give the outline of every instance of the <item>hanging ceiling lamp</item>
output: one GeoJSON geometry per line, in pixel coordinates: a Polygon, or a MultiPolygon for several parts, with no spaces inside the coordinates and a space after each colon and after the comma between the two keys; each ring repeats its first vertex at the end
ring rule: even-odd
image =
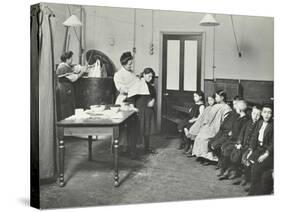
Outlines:
{"type": "Polygon", "coordinates": [[[200,25],[203,26],[215,26],[219,25],[219,21],[218,23],[215,18],[214,18],[212,14],[206,14],[200,22],[200,25]]]}
{"type": "Polygon", "coordinates": [[[220,25],[220,23],[216,21],[216,20],[213,16],[212,14],[206,14],[200,22],[200,26],[206,26],[208,27],[212,26],[213,28],[213,63],[212,67],[213,77],[214,82],[215,80],[215,71],[216,67],[215,62],[215,35],[216,37],[215,28],[216,26],[220,25]]]}
{"type": "MultiPolygon", "coordinates": [[[[81,26],[83,25],[79,19],[75,15],[71,15],[67,20],[63,22],[63,25],[66,27],[65,34],[64,42],[63,47],[63,53],[67,51],[68,48],[67,47],[68,40],[69,28],[72,27],[76,27],[81,26]]],[[[79,62],[81,62],[80,60],[79,62]]]]}
{"type": "Polygon", "coordinates": [[[76,17],[78,16],[72,15],[64,22],[63,23],[64,26],[73,27],[78,26],[82,26],[82,25],[81,21],[76,17]]]}

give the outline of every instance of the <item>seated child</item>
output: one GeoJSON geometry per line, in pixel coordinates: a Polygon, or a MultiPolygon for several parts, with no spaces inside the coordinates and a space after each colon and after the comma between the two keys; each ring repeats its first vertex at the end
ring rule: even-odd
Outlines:
{"type": "Polygon", "coordinates": [[[242,172],[242,177],[233,183],[235,185],[246,185],[249,180],[249,172],[250,170],[248,166],[247,167],[245,163],[245,159],[248,153],[250,139],[253,134],[254,129],[257,123],[260,118],[261,112],[261,108],[255,105],[252,109],[251,115],[251,119],[247,121],[247,122],[241,130],[241,131],[238,137],[235,147],[232,151],[230,161],[231,159],[232,166],[235,172],[242,172]]]}
{"type": "Polygon", "coordinates": [[[230,161],[230,156],[237,142],[238,137],[240,132],[242,128],[246,123],[249,119],[248,115],[246,114],[247,104],[244,100],[241,100],[237,102],[236,107],[236,112],[240,115],[235,119],[233,121],[232,127],[228,135],[228,137],[221,147],[221,157],[220,172],[219,177],[220,175],[220,180],[229,178],[232,179],[236,176],[237,172],[233,172],[233,175],[229,177],[229,171],[233,169],[232,168],[230,161]]]}
{"type": "Polygon", "coordinates": [[[203,125],[205,119],[207,118],[212,107],[216,102],[215,101],[215,95],[213,95],[207,97],[207,105],[208,105],[204,110],[202,114],[190,128],[188,131],[185,127],[184,129],[185,137],[186,140],[187,138],[187,143],[191,143],[190,144],[189,148],[186,148],[184,152],[187,156],[188,157],[192,157],[192,151],[193,143],[197,134],[198,134],[200,129],[203,125]]]}
{"type": "Polygon", "coordinates": [[[203,125],[200,129],[194,141],[194,143],[192,151],[192,155],[196,156],[198,159],[201,158],[203,159],[201,160],[205,160],[211,164],[218,161],[218,159],[213,153],[208,151],[208,144],[211,138],[212,138],[219,132],[220,128],[220,127],[226,116],[231,110],[230,106],[226,103],[227,99],[227,95],[225,91],[223,90],[218,90],[216,93],[215,101],[216,99],[217,104],[213,105],[208,115],[204,120],[203,125]]]}
{"type": "Polygon", "coordinates": [[[178,124],[177,129],[178,127],[178,132],[182,135],[182,139],[178,148],[180,150],[185,148],[188,150],[191,144],[185,139],[184,132],[188,131],[193,124],[199,119],[203,112],[205,108],[204,103],[204,93],[201,91],[196,91],[193,95],[194,104],[192,106],[189,111],[189,116],[180,123],[178,124]]]}
{"type": "Polygon", "coordinates": [[[249,193],[248,195],[258,195],[262,194],[261,182],[263,173],[270,169],[273,169],[273,122],[272,118],[273,114],[272,106],[269,104],[265,104],[262,109],[261,115],[263,119],[258,122],[250,141],[249,155],[248,160],[252,164],[251,171],[251,183],[249,193]]]}
{"type": "MultiPolygon", "coordinates": [[[[239,115],[236,110],[236,107],[237,103],[240,99],[241,98],[237,96],[233,98],[232,104],[233,102],[233,110],[229,111],[226,115],[225,119],[223,121],[217,134],[212,138],[210,140],[208,143],[208,148],[210,153],[211,152],[218,157],[218,161],[219,160],[217,168],[221,167],[220,166],[220,159],[221,147],[223,143],[227,140],[229,135],[228,134],[231,130],[233,123],[233,122],[239,115]]],[[[208,164],[209,163],[205,164],[208,165],[208,164]]]]}

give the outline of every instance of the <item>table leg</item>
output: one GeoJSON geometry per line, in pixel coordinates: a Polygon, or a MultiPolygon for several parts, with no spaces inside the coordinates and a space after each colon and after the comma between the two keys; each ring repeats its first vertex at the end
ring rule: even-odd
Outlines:
{"type": "Polygon", "coordinates": [[[119,184],[119,180],[118,165],[118,154],[119,142],[117,138],[115,141],[114,139],[114,184],[116,188],[119,184]]]}
{"type": "Polygon", "coordinates": [[[89,136],[88,137],[88,153],[89,151],[88,156],[88,160],[91,161],[92,161],[92,142],[93,140],[91,135],[89,136]]]}
{"type": "Polygon", "coordinates": [[[59,143],[59,186],[62,187],[65,185],[64,178],[64,157],[65,151],[64,140],[60,140],[59,143]]]}

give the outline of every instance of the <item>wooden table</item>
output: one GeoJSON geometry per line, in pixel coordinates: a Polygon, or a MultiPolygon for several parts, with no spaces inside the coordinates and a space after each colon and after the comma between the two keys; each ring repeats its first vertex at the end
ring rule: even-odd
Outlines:
{"type": "Polygon", "coordinates": [[[58,143],[59,163],[59,184],[62,188],[65,184],[64,177],[64,169],[65,147],[64,136],[88,136],[89,146],[89,160],[93,159],[92,158],[92,142],[93,136],[109,135],[111,136],[114,149],[114,185],[117,186],[119,185],[118,160],[118,154],[119,140],[120,130],[122,127],[126,127],[129,125],[133,125],[129,122],[135,120],[136,112],[134,111],[122,111],[123,117],[121,118],[112,118],[106,117],[108,118],[102,117],[103,118],[96,117],[85,119],[65,119],[57,122],[58,130],[58,139],[59,145],[58,143]]]}

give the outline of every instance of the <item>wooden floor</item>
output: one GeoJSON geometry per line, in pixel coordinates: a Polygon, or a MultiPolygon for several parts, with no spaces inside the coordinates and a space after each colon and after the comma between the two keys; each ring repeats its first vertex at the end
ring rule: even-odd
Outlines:
{"type": "Polygon", "coordinates": [[[93,162],[88,162],[87,145],[87,141],[82,139],[73,138],[66,142],[66,186],[61,188],[55,183],[41,186],[41,208],[48,208],[75,207],[88,206],[111,205],[142,203],[171,201],[196,200],[196,199],[215,198],[246,196],[242,186],[234,186],[230,180],[224,181],[217,181],[216,172],[213,166],[203,166],[196,162],[194,158],[187,158],[176,148],[178,144],[178,139],[168,139],[163,136],[155,136],[152,143],[156,147],[159,154],[146,156],[141,154],[141,160],[137,161],[133,161],[125,157],[120,157],[120,175],[121,185],[117,189],[113,185],[113,169],[112,156],[110,152],[110,142],[107,138],[103,141],[97,141],[93,146],[93,162]]]}

